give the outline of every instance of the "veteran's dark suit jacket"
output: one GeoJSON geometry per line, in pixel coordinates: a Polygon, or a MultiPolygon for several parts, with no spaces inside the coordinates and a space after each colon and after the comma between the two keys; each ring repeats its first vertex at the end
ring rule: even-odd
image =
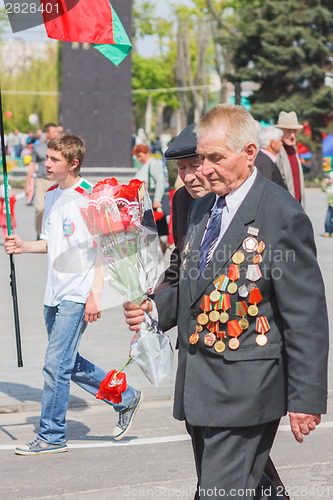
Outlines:
{"type": "MultiPolygon", "coordinates": [[[[165,331],[178,324],[179,357],[175,391],[174,415],[178,420],[186,419],[193,426],[240,427],[256,425],[280,418],[287,411],[309,413],[322,413],[326,412],[327,380],[328,324],[323,282],[316,258],[316,251],[311,223],[298,202],[285,190],[267,180],[258,172],[254,184],[247,195],[214,253],[212,259],[205,270],[209,276],[196,281],[200,243],[216,197],[212,193],[194,202],[191,208],[185,247],[189,242],[189,251],[182,261],[179,281],[158,292],[154,298],[158,308],[160,328],[165,331]],[[213,282],[215,278],[228,273],[232,255],[241,248],[251,226],[259,229],[258,241],[263,241],[266,246],[260,266],[262,277],[257,283],[263,296],[257,316],[266,316],[270,324],[267,345],[261,346],[256,344],[255,318],[248,318],[251,326],[239,336],[240,346],[237,350],[231,350],[226,339],[226,350],[221,354],[203,343],[204,331],[200,335],[200,341],[194,346],[190,346],[189,337],[195,330],[203,295],[208,294],[214,289],[213,282]]],[[[236,284],[250,283],[246,278],[246,269],[255,254],[243,251],[247,258],[240,266],[240,277],[236,284]]],[[[230,319],[235,319],[235,302],[242,299],[236,294],[231,296],[230,319]]]]}
{"type": "Polygon", "coordinates": [[[288,189],[284,181],[279,169],[269,156],[260,150],[259,149],[257,156],[255,160],[255,165],[262,174],[268,179],[282,187],[287,190],[288,189]]]}
{"type": "Polygon", "coordinates": [[[183,251],[187,227],[189,210],[191,205],[194,200],[193,199],[184,186],[180,187],[174,195],[172,205],[172,228],[175,245],[175,248],[171,254],[169,267],[166,269],[162,283],[156,290],[162,289],[165,286],[173,283],[178,282],[181,257],[183,251]]]}

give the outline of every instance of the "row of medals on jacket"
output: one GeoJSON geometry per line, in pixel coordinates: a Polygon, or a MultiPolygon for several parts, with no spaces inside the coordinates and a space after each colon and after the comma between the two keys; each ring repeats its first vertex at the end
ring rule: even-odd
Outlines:
{"type": "Polygon", "coordinates": [[[189,338],[190,344],[194,345],[199,341],[201,332],[206,328],[209,332],[204,335],[204,344],[208,347],[213,347],[216,352],[222,353],[225,349],[226,330],[220,327],[220,323],[227,326],[227,333],[229,338],[228,345],[230,349],[235,350],[241,345],[238,338],[249,326],[247,315],[256,319],[255,329],[258,334],[255,342],[260,346],[266,345],[268,340],[266,334],[270,328],[267,318],[263,316],[258,316],[259,310],[258,305],[262,299],[262,295],[255,283],[260,280],[262,276],[259,265],[262,261],[262,255],[266,244],[262,241],[258,242],[255,237],[260,233],[258,228],[249,227],[248,232],[251,236],[246,237],[241,246],[246,253],[255,253],[251,263],[248,267],[246,277],[251,283],[248,287],[244,284],[238,288],[237,281],[239,277],[238,265],[244,263],[245,255],[241,249],[232,255],[232,263],[229,268],[228,276],[221,275],[213,282],[215,289],[210,294],[203,297],[200,307],[203,312],[198,316],[196,330],[189,338]],[[235,307],[235,313],[240,319],[229,320],[230,296],[238,293],[240,298],[248,298],[249,306],[245,300],[236,302],[235,307]]]}

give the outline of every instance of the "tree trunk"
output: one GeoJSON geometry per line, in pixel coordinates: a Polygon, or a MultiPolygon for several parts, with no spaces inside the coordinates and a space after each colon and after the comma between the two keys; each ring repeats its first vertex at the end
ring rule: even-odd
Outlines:
{"type": "Polygon", "coordinates": [[[241,83],[239,82],[235,82],[234,86],[235,96],[235,104],[237,105],[241,105],[241,83]]]}
{"type": "Polygon", "coordinates": [[[323,173],[323,161],[322,150],[323,149],[319,148],[312,152],[311,170],[310,172],[311,178],[320,177],[322,177],[323,173]]]}
{"type": "Polygon", "coordinates": [[[148,138],[149,137],[150,137],[152,125],[153,107],[153,100],[152,95],[149,95],[148,97],[145,115],[145,132],[148,138]]]}
{"type": "MultiPolygon", "coordinates": [[[[177,86],[182,87],[187,86],[186,63],[186,33],[187,23],[183,21],[179,16],[178,18],[178,34],[176,70],[176,82],[177,86]]],[[[187,124],[187,117],[189,108],[189,104],[188,100],[187,93],[183,91],[179,93],[180,111],[180,115],[182,123],[182,128],[185,128],[187,124]]]]}

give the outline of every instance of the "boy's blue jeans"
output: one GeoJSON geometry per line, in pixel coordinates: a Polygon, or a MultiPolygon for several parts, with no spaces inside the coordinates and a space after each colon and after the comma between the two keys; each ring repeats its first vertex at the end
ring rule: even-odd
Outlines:
{"type": "Polygon", "coordinates": [[[325,232],[331,235],[333,234],[333,206],[328,206],[328,208],[325,220],[325,232]]]}
{"type": "MultiPolygon", "coordinates": [[[[43,369],[44,381],[42,396],[40,427],[38,438],[50,444],[59,444],[66,442],[66,417],[70,388],[70,380],[72,380],[85,390],[94,395],[107,373],[80,356],[77,351],[81,336],[87,325],[84,319],[85,304],[78,303],[64,300],[56,307],[44,306],[44,316],[49,340],[45,358],[45,365],[43,369]]],[[[122,394],[122,404],[115,404],[105,400],[108,404],[112,405],[117,413],[129,407],[134,397],[134,389],[128,385],[127,391],[122,394]]]]}

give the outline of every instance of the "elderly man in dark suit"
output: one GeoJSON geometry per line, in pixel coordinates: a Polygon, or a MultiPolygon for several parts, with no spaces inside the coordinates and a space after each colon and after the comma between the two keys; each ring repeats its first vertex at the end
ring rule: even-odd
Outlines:
{"type": "Polygon", "coordinates": [[[195,124],[193,123],[187,127],[174,139],[169,147],[165,152],[165,156],[166,160],[176,160],[179,176],[184,185],[178,189],[174,195],[172,203],[172,225],[175,248],[170,257],[170,267],[165,271],[165,275],[162,283],[157,289],[163,288],[166,284],[171,284],[178,281],[179,270],[187,229],[187,222],[190,207],[194,199],[201,198],[210,192],[210,186],[208,181],[202,173],[201,162],[200,158],[196,151],[197,145],[197,141],[195,131],[195,124]]]}
{"type": "MultiPolygon", "coordinates": [[[[238,499],[281,498],[281,492],[272,489],[268,492],[258,486],[273,443],[280,418],[289,411],[291,429],[298,442],[320,423],[321,414],[326,411],[327,384],[328,324],[323,282],[316,258],[316,251],[311,223],[298,202],[285,190],[265,179],[253,166],[257,151],[255,126],[252,116],[240,106],[220,105],[207,112],[197,125],[198,151],[203,163],[203,173],[209,180],[212,193],[192,203],[179,281],[154,295],[161,328],[166,331],[178,323],[179,357],[175,392],[174,417],[185,421],[192,440],[198,475],[197,498],[203,499],[227,496],[238,499]]],[[[139,308],[133,303],[125,303],[125,316],[131,330],[136,331],[144,319],[143,309],[155,314],[153,301],[147,300],[139,308]]]]}
{"type": "Polygon", "coordinates": [[[285,189],[287,188],[279,169],[276,164],[278,155],[282,146],[282,131],[274,126],[269,126],[261,129],[259,133],[259,145],[260,149],[255,160],[255,165],[258,169],[265,177],[279,185],[285,189]]]}

